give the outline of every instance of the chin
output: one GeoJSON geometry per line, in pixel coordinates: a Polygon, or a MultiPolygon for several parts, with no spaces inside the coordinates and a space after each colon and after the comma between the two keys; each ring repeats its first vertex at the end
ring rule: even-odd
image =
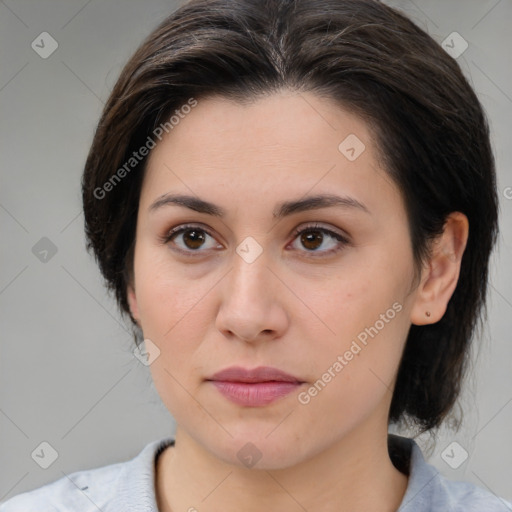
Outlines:
{"type": "MultiPolygon", "coordinates": [[[[275,470],[284,469],[302,462],[302,457],[296,440],[298,435],[288,434],[284,428],[281,433],[272,432],[272,428],[264,428],[260,425],[253,428],[245,428],[237,432],[230,431],[233,437],[223,435],[222,441],[213,443],[211,438],[207,440],[209,450],[218,458],[231,465],[252,470],[275,470]]],[[[279,425],[278,429],[283,428],[279,425]]]]}

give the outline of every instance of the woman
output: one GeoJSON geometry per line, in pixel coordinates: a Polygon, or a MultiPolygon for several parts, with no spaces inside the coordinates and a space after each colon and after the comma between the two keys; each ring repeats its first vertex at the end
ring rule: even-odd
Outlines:
{"type": "Polygon", "coordinates": [[[372,0],[192,0],[166,19],[144,42],[125,67],[105,107],[85,167],[82,184],[87,239],[110,289],[133,324],[138,357],[150,367],[156,388],[177,424],[176,436],[151,443],[132,461],[80,472],[9,500],[0,510],[207,511],[299,511],[505,511],[512,504],[473,484],[449,481],[425,461],[415,440],[387,433],[390,425],[415,424],[421,433],[440,427],[457,399],[466,368],[470,344],[485,304],[489,258],[497,235],[497,202],[494,164],[486,119],[479,101],[454,60],[424,32],[395,10],[372,0]]]}

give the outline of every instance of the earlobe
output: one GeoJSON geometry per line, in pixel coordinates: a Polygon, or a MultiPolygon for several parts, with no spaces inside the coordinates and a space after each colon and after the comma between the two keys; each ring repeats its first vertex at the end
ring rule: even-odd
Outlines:
{"type": "Polygon", "coordinates": [[[467,242],[469,231],[469,224],[466,216],[459,212],[452,212],[448,217],[445,224],[443,233],[432,243],[432,254],[428,265],[424,267],[421,280],[417,290],[417,296],[411,314],[411,324],[420,325],[435,323],[443,317],[446,311],[448,303],[456,288],[460,272],[461,261],[467,242]]]}

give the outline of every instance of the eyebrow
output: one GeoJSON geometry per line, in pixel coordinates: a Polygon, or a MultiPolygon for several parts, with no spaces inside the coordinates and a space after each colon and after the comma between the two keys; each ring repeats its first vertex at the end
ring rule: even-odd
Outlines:
{"type": "MultiPolygon", "coordinates": [[[[366,206],[354,198],[346,196],[343,197],[331,194],[320,194],[318,195],[310,196],[296,200],[279,203],[273,212],[273,218],[280,219],[289,215],[305,211],[331,207],[353,208],[371,214],[366,206]]],[[[224,208],[194,196],[178,194],[173,194],[167,193],[156,199],[149,207],[149,212],[153,212],[165,206],[172,205],[178,205],[188,208],[197,212],[222,218],[226,216],[227,212],[224,208]]]]}

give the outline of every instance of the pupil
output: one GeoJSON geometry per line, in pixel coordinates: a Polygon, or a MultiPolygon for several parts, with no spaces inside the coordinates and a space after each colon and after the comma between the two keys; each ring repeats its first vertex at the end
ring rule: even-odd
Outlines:
{"type": "Polygon", "coordinates": [[[189,248],[195,249],[200,247],[202,242],[204,241],[204,235],[199,235],[200,231],[196,230],[190,230],[185,233],[184,239],[186,244],[189,248]],[[191,240],[191,244],[187,242],[191,240]]]}
{"type": "Polygon", "coordinates": [[[320,246],[322,242],[323,236],[321,233],[315,232],[310,232],[302,235],[302,242],[306,248],[311,249],[315,249],[320,246]],[[315,239],[320,243],[314,244],[315,239]],[[313,247],[310,246],[311,242],[313,242],[313,247]]]}
{"type": "MultiPolygon", "coordinates": [[[[321,245],[323,239],[323,235],[318,232],[309,232],[304,234],[303,234],[301,238],[302,242],[306,248],[313,250],[317,248],[321,245]]],[[[204,241],[204,235],[199,234],[202,232],[195,230],[189,230],[185,232],[184,240],[187,246],[192,249],[198,249],[204,241]]]]}

